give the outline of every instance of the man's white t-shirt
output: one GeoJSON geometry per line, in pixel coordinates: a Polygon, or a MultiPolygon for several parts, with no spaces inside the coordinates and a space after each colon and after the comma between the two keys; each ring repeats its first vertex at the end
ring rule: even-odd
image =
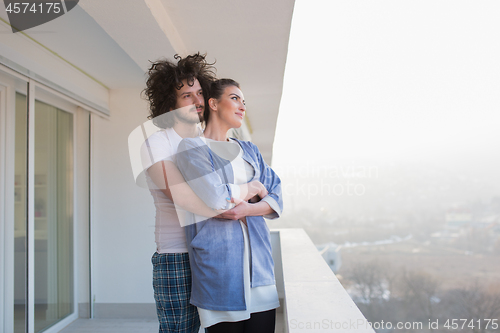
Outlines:
{"type": "Polygon", "coordinates": [[[179,144],[183,138],[177,134],[173,128],[169,128],[159,131],[151,135],[144,143],[141,148],[141,157],[147,183],[154,200],[154,204],[156,209],[155,228],[155,240],[158,253],[183,253],[187,252],[187,247],[184,229],[181,227],[174,203],[155,185],[148,174],[147,169],[159,161],[169,161],[176,162],[176,155],[179,144]]]}

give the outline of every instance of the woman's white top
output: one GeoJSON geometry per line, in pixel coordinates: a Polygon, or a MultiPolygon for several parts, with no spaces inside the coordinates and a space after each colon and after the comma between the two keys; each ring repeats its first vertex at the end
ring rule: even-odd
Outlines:
{"type": "MultiPolygon", "coordinates": [[[[279,307],[279,301],[276,286],[272,285],[251,288],[250,267],[251,267],[250,256],[250,245],[247,226],[241,220],[240,222],[244,238],[244,290],[246,310],[240,311],[217,311],[198,308],[199,315],[202,327],[206,328],[221,322],[233,322],[245,320],[250,318],[250,314],[270,310],[279,307]]],[[[241,148],[237,142],[231,141],[226,145],[236,145],[239,149],[238,155],[230,162],[233,169],[234,177],[234,183],[237,185],[248,183],[253,177],[255,172],[252,166],[242,158],[243,152],[241,148]]],[[[209,145],[214,141],[207,139],[209,145]]]]}

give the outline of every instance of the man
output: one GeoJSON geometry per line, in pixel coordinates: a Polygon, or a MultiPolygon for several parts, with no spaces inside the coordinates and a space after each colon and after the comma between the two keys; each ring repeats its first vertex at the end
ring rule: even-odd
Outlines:
{"type": "Polygon", "coordinates": [[[174,204],[199,215],[210,216],[217,215],[198,198],[184,181],[175,164],[175,156],[179,142],[184,138],[200,135],[199,125],[206,103],[202,92],[207,89],[214,78],[213,67],[206,62],[205,56],[198,53],[184,58],[176,56],[177,63],[166,60],[153,63],[148,73],[147,87],[144,92],[150,103],[150,118],[156,126],[164,129],[153,134],[146,141],[141,150],[146,179],[156,207],[155,238],[157,249],[152,258],[153,268],[153,285],[160,332],[198,332],[199,324],[197,309],[189,303],[191,292],[191,274],[184,231],[180,224],[174,204]],[[174,184],[178,184],[173,194],[170,187],[174,184]]]}

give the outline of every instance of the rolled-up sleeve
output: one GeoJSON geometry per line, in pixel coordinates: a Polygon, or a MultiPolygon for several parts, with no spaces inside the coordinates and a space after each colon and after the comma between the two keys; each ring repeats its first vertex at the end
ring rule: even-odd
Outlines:
{"type": "Polygon", "coordinates": [[[231,193],[230,197],[228,198],[235,198],[239,199],[241,196],[241,190],[239,186],[240,185],[230,184],[226,184],[229,186],[231,193]]]}
{"type": "Polygon", "coordinates": [[[268,203],[272,210],[273,208],[274,212],[271,213],[266,215],[262,215],[267,219],[275,219],[280,217],[282,212],[282,210],[279,205],[277,201],[272,197],[268,195],[262,199],[261,201],[268,203]]]}
{"type": "Polygon", "coordinates": [[[215,170],[211,153],[209,147],[199,139],[185,139],[180,142],[176,158],[177,165],[181,173],[188,184],[192,189],[205,203],[209,207],[213,209],[228,209],[232,206],[226,199],[232,197],[232,189],[230,185],[224,183],[219,175],[215,170]]]}
{"type": "Polygon", "coordinates": [[[261,200],[267,202],[274,211],[275,212],[264,216],[265,218],[270,219],[275,219],[281,216],[283,208],[282,189],[281,184],[281,180],[271,167],[265,162],[257,147],[252,142],[251,144],[252,148],[256,154],[258,159],[259,164],[261,173],[260,178],[261,183],[265,186],[268,191],[268,195],[261,200]]]}

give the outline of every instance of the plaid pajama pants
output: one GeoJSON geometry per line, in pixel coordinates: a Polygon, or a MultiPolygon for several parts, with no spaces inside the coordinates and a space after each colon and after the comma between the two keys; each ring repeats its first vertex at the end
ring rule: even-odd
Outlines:
{"type": "Polygon", "coordinates": [[[165,253],[163,254],[155,253],[152,258],[153,270],[153,286],[159,324],[159,333],[197,333],[200,325],[197,308],[189,303],[191,294],[191,272],[189,262],[189,258],[187,253],[165,253]]]}

